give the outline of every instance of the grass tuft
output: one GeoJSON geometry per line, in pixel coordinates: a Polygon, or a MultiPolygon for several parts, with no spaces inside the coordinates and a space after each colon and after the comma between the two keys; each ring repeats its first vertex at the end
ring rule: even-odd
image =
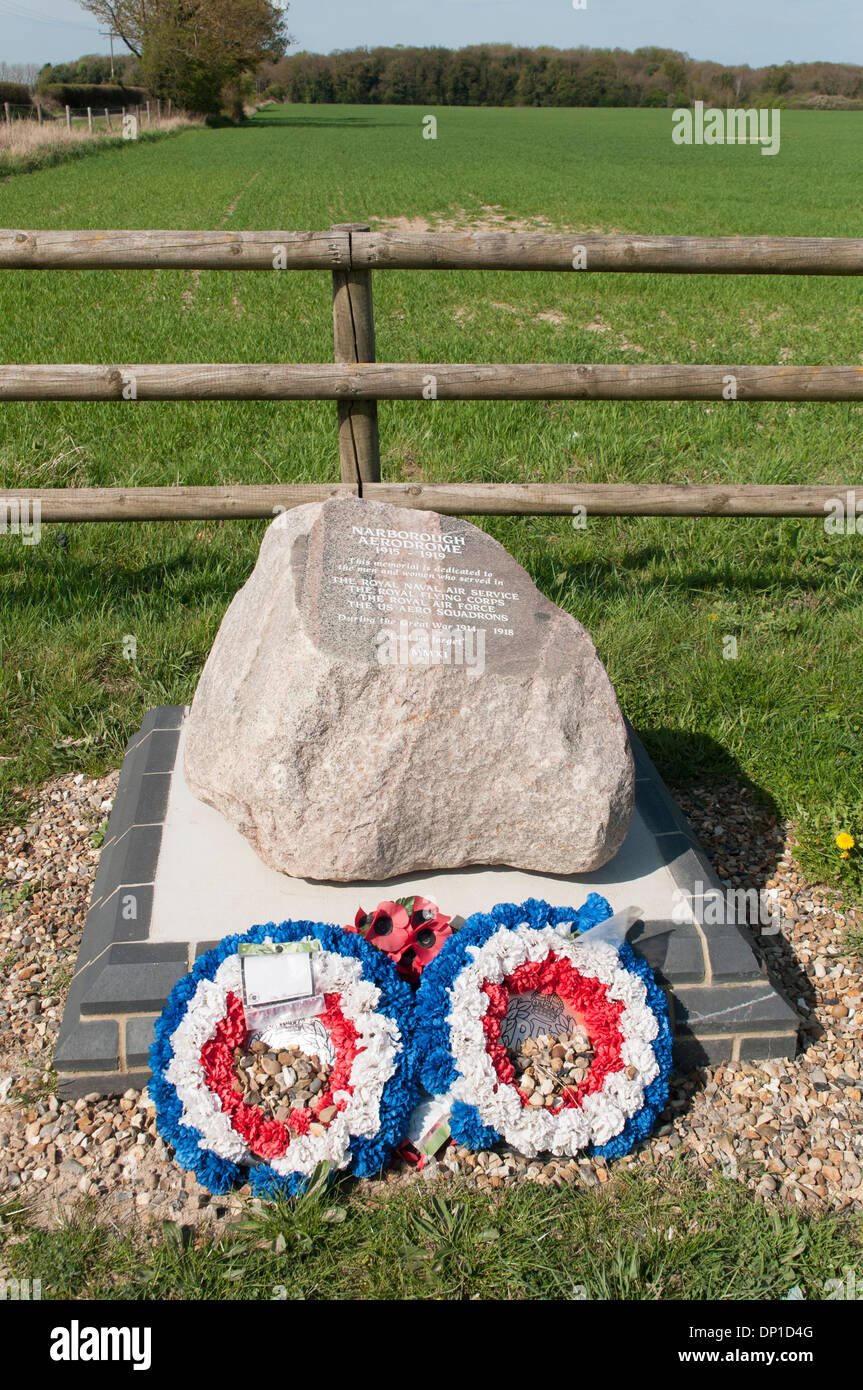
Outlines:
{"type": "Polygon", "coordinates": [[[679,1161],[657,1181],[642,1173],[619,1174],[603,1189],[548,1188],[527,1184],[486,1195],[457,1183],[388,1185],[372,1195],[347,1181],[306,1198],[253,1209],[215,1236],[168,1220],[158,1228],[118,1230],[100,1218],[95,1203],[83,1201],[77,1214],[59,1229],[45,1230],[28,1225],[19,1202],[0,1230],[0,1254],[6,1275],[42,1278],[43,1297],[87,1299],[470,1299],[753,1300],[782,1299],[797,1285],[808,1300],[828,1297],[830,1279],[843,1279],[849,1267],[862,1276],[860,1218],[849,1221],[761,1203],[734,1183],[707,1184],[688,1163],[679,1161]]]}

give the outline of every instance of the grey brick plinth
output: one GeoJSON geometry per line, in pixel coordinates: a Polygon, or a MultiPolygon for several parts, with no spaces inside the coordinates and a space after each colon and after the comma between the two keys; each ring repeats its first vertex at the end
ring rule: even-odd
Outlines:
{"type": "MultiPolygon", "coordinates": [[[[61,1095],[76,1096],[98,1091],[106,1094],[145,1084],[153,1024],[174,984],[186,973],[189,964],[219,942],[151,941],[149,935],[164,823],[185,708],[168,705],[148,712],[127,750],[93,888],[89,913],[56,1049],[61,1095]]],[[[675,896],[693,906],[695,921],[669,907],[665,918],[635,923],[629,938],[634,950],[647,960],[668,995],[674,1031],[674,1064],[683,1071],[737,1058],[755,1060],[794,1056],[799,1018],[768,981],[758,945],[742,917],[714,925],[698,903],[698,894],[726,893],[682,811],[664,785],[638,737],[630,727],[635,766],[637,810],[675,887],[675,896]]]]}
{"type": "Polygon", "coordinates": [[[797,1025],[797,1017],[793,1011],[765,978],[757,984],[688,986],[681,986],[674,991],[674,1009],[676,1029],[691,1034],[745,1034],[751,1032],[784,1032],[797,1025]]]}
{"type": "Polygon", "coordinates": [[[81,1015],[140,1013],[160,1010],[172,988],[188,969],[188,949],[185,943],[147,942],[113,944],[90,969],[81,1004],[81,1015]]]}
{"type": "Polygon", "coordinates": [[[74,1100],[92,1093],[104,1096],[120,1094],[127,1089],[143,1090],[151,1078],[151,1073],[148,1066],[146,1069],[130,1070],[120,1073],[116,1070],[97,1072],[65,1072],[60,1074],[57,1090],[60,1097],[65,1100],[74,1100]]]}
{"type": "Polygon", "coordinates": [[[55,1065],[59,1072],[72,1071],[117,1069],[119,1059],[119,1026],[113,1018],[89,1022],[80,1022],[59,1039],[55,1054],[55,1065]]]}
{"type": "Polygon", "coordinates": [[[155,1013],[149,1016],[129,1018],[125,1025],[125,1052],[127,1068],[147,1067],[149,1063],[149,1050],[153,1040],[153,1028],[157,1016],[155,1013]]]}

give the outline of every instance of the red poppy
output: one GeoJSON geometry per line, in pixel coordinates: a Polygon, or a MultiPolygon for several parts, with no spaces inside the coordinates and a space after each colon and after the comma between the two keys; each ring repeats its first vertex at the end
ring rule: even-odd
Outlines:
{"type": "Polygon", "coordinates": [[[415,983],[419,980],[423,968],[433,959],[452,932],[449,917],[441,913],[431,900],[418,896],[400,902],[386,901],[379,904],[373,913],[367,914],[361,907],[357,912],[354,926],[346,929],[358,932],[367,940],[392,956],[399,972],[403,977],[415,983]]]}
{"type": "Polygon", "coordinates": [[[405,952],[399,962],[399,970],[407,979],[418,980],[424,967],[434,958],[452,932],[449,917],[439,912],[436,904],[422,897],[415,897],[412,904],[410,922],[411,929],[410,956],[405,952]]]}
{"type": "Polygon", "coordinates": [[[366,914],[362,908],[358,910],[355,920],[355,927],[367,941],[397,958],[410,944],[411,933],[409,916],[405,907],[397,902],[384,901],[370,914],[366,914]]]}

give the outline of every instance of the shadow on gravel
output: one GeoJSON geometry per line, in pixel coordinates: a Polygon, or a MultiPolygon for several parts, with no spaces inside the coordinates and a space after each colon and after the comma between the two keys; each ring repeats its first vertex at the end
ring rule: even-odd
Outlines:
{"type": "MultiPolygon", "coordinates": [[[[788,834],[782,813],[771,793],[751,778],[727,749],[708,735],[685,730],[660,728],[637,730],[653,761],[675,797],[720,880],[729,888],[754,889],[759,895],[759,903],[765,903],[769,885],[788,886],[794,894],[797,886],[788,882],[788,870],[780,863],[788,834]]],[[[802,1018],[799,1048],[804,1049],[824,1033],[814,1014],[815,992],[809,979],[797,958],[790,933],[794,923],[782,916],[779,933],[772,932],[772,923],[757,919],[746,921],[755,951],[775,989],[802,1018]]]]}

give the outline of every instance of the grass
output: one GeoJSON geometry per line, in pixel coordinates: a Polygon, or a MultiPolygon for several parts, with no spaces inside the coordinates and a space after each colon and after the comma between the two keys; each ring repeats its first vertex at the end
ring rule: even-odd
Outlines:
{"type": "Polygon", "coordinates": [[[796,1285],[807,1299],[825,1299],[827,1280],[844,1278],[849,1268],[861,1273],[861,1223],[759,1204],[733,1182],[707,1186],[691,1167],[679,1161],[661,1182],[646,1181],[635,1174],[617,1176],[605,1190],[552,1189],[526,1184],[490,1196],[454,1183],[432,1192],[423,1184],[385,1188],[374,1199],[349,1186],[251,1212],[217,1238],[168,1221],[147,1236],[141,1227],[120,1231],[100,1218],[94,1203],[82,1203],[75,1219],[47,1231],[30,1225],[20,1205],[7,1202],[0,1237],[2,1277],[42,1278],[43,1298],[112,1299],[471,1299],[750,1300],[784,1299],[796,1285]]]}
{"type": "Polygon", "coordinates": [[[60,119],[37,124],[31,120],[0,124],[0,178],[41,170],[107,150],[160,139],[201,122],[185,116],[162,120],[155,129],[142,129],[133,141],[122,138],[120,115],[115,115],[111,134],[104,117],[94,117],[92,132],[78,120],[69,130],[60,119]]]}
{"type": "Polygon", "coordinates": [[[40,885],[35,882],[30,881],[17,888],[3,887],[0,891],[0,912],[12,914],[20,906],[34,895],[40,885]]]}
{"type": "MultiPolygon", "coordinates": [[[[400,217],[687,234],[855,235],[863,191],[857,114],[784,112],[782,153],[767,160],[756,149],[673,147],[668,111],[439,111],[437,141],[423,141],[419,108],[271,108],[240,129],[184,131],[173,141],[102,150],[98,159],[48,169],[4,184],[4,222],[32,227],[299,228],[400,217]]],[[[170,1298],[287,1297],[554,1298],[677,1299],[823,1297],[825,1281],[860,1267],[860,1223],[767,1206],[733,1183],[715,1185],[682,1163],[663,1181],[623,1173],[602,1190],[510,1188],[492,1197],[461,1187],[384,1188],[373,1198],[349,1186],[233,1223],[219,1240],[178,1226],[120,1234],[85,1205],[73,1223],[46,1232],[10,1203],[0,1233],[3,1276],[42,1277],[45,1297],[170,1298]]],[[[798,821],[812,871],[858,890],[858,859],[840,861],[830,838],[841,828],[863,839],[863,698],[859,677],[863,557],[859,537],[829,537],[817,521],[593,519],[580,531],[562,517],[483,521],[531,573],[542,590],[590,628],[630,716],[669,780],[741,778],[798,821]],[[738,659],[723,659],[726,636],[737,637],[738,659]]],[[[53,773],[114,767],[144,712],[155,704],[189,701],[224,610],[253,567],[264,526],[258,522],[45,527],[39,546],[0,534],[0,822],[17,819],[32,788],[53,773]]],[[[863,363],[859,282],[826,278],[379,272],[373,281],[380,360],[863,363]]],[[[383,476],[394,480],[523,481],[853,482],[859,475],[860,405],[382,403],[383,476]]],[[[4,357],[8,362],[325,361],[332,357],[330,285],[326,273],[2,272],[4,357]]],[[[322,481],[338,477],[334,406],[327,403],[116,404],[5,405],[0,436],[0,489],[31,486],[322,481]]]]}
{"type": "MultiPolygon", "coordinates": [[[[349,220],[494,218],[498,224],[698,234],[854,235],[863,190],[857,113],[783,112],[781,153],[766,160],[757,148],[673,146],[668,111],[449,109],[438,114],[438,140],[424,140],[419,108],[268,107],[244,129],[188,130],[171,142],[106,152],[83,167],[57,167],[4,187],[5,219],[11,226],[313,228],[349,220]]],[[[485,520],[546,593],[589,627],[629,714],[667,778],[677,781],[735,776],[798,821],[812,872],[860,891],[860,856],[841,861],[831,837],[842,828],[863,839],[863,696],[859,679],[863,558],[859,536],[829,536],[817,520],[592,519],[579,531],[565,517],[485,520]],[[737,659],[724,659],[728,635],[737,638],[737,659]]],[[[222,614],[254,563],[264,526],[234,522],[46,527],[39,546],[0,535],[0,759],[0,818],[15,818],[28,789],[53,772],[115,766],[143,713],[154,704],[189,701],[222,614]],[[128,635],[137,640],[137,660],[123,656],[128,635]]],[[[853,278],[590,275],[379,271],[374,280],[378,357],[392,360],[861,363],[861,285],[853,278]]],[[[388,403],[380,405],[384,477],[433,481],[704,481],[852,483],[860,476],[860,404],[546,403],[388,403]]],[[[330,289],[326,273],[3,272],[4,356],[9,362],[326,361],[332,357],[330,289]]],[[[0,488],[69,485],[324,481],[338,476],[334,406],[326,403],[7,404],[0,441],[0,488]]]]}

